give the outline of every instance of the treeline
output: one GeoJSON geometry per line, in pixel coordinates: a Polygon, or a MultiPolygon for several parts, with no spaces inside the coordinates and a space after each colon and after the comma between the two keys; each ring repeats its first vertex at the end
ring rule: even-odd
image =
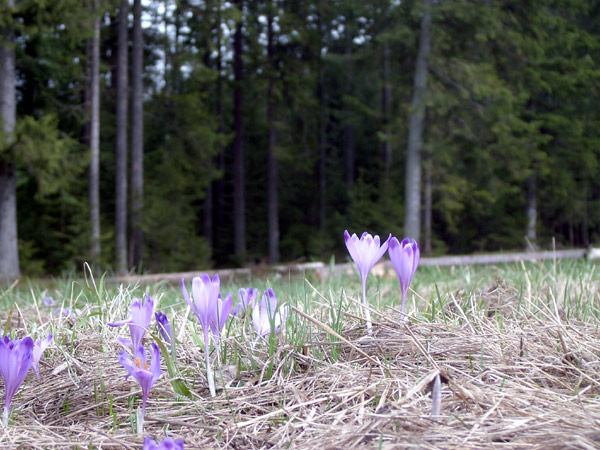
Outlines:
{"type": "Polygon", "coordinates": [[[425,253],[461,253],[548,245],[554,238],[557,246],[587,246],[600,235],[599,43],[600,2],[581,0],[494,0],[490,1],[434,0],[296,0],[147,0],[6,0],[0,10],[0,112],[3,124],[0,143],[0,278],[81,268],[85,260],[102,269],[167,271],[264,261],[273,262],[344,254],[343,230],[415,237],[425,253]]]}

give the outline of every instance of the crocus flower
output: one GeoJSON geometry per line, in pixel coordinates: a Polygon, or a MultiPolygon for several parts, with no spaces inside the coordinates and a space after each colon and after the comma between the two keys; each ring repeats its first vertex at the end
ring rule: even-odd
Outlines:
{"type": "Polygon", "coordinates": [[[38,380],[40,379],[39,374],[39,362],[42,355],[53,339],[53,335],[51,333],[47,338],[43,340],[38,338],[35,343],[33,348],[32,367],[35,373],[38,380]]]}
{"type": "Polygon", "coordinates": [[[74,318],[78,316],[79,312],[76,310],[72,310],[68,308],[58,308],[54,311],[54,315],[57,317],[64,316],[68,318],[74,318]]]}
{"type": "Polygon", "coordinates": [[[132,303],[130,316],[126,319],[116,322],[107,324],[108,326],[117,327],[125,325],[129,325],[129,327],[131,338],[131,343],[121,340],[134,349],[139,347],[151,321],[154,305],[154,300],[145,293],[145,302],[140,299],[134,299],[132,303]]]}
{"type": "Polygon", "coordinates": [[[220,281],[217,273],[211,280],[208,274],[204,274],[200,277],[194,277],[192,280],[192,296],[191,300],[182,278],[182,291],[186,301],[199,320],[205,336],[205,340],[208,341],[208,331],[210,327],[210,323],[214,316],[217,305],[217,300],[220,294],[220,281]]]}
{"type": "Polygon", "coordinates": [[[363,307],[367,324],[367,328],[369,333],[371,332],[371,325],[370,312],[368,308],[366,297],[366,284],[369,272],[372,268],[386,252],[391,237],[391,233],[388,238],[384,243],[380,245],[380,239],[378,235],[374,237],[365,231],[359,239],[355,233],[351,237],[347,230],[344,233],[346,245],[352,259],[357,266],[362,283],[363,297],[363,307]]]}
{"type": "Polygon", "coordinates": [[[55,301],[52,297],[48,296],[44,296],[43,298],[43,302],[44,306],[51,306],[55,305],[55,301]]]}
{"type": "Polygon", "coordinates": [[[232,297],[231,293],[228,293],[224,301],[220,295],[217,299],[215,313],[210,323],[210,326],[216,341],[218,342],[221,333],[228,318],[229,317],[232,305],[232,297]]]}
{"type": "Polygon", "coordinates": [[[145,413],[146,404],[150,389],[155,383],[161,375],[160,358],[160,352],[156,343],[151,343],[151,361],[149,366],[147,361],[145,348],[142,345],[138,346],[134,354],[135,359],[133,360],[129,357],[128,352],[124,349],[119,356],[119,361],[129,372],[125,379],[132,375],[140,384],[142,391],[142,418],[145,413]]]}
{"type": "Polygon", "coordinates": [[[232,315],[236,316],[241,313],[246,314],[247,310],[252,307],[259,291],[255,288],[239,288],[238,294],[240,301],[233,310],[232,315]]]}
{"type": "Polygon", "coordinates": [[[207,378],[210,392],[213,398],[216,394],[214,383],[214,379],[210,362],[209,341],[209,330],[211,327],[211,323],[216,315],[218,306],[218,301],[220,294],[220,281],[217,273],[211,280],[208,274],[204,274],[200,277],[194,277],[192,280],[192,298],[190,298],[183,278],[182,281],[182,291],[186,301],[199,320],[204,334],[205,353],[207,372],[207,378]]]}
{"type": "Polygon", "coordinates": [[[170,327],[167,316],[161,312],[155,312],[155,318],[158,325],[159,331],[166,342],[170,344],[171,342],[171,332],[170,327]]]}
{"type": "Polygon", "coordinates": [[[396,237],[392,237],[389,246],[389,254],[400,284],[402,296],[401,310],[403,319],[404,316],[405,302],[409,286],[419,263],[420,255],[420,251],[416,241],[406,238],[400,243],[396,237]]]}
{"type": "Polygon", "coordinates": [[[33,341],[29,336],[22,339],[11,340],[8,336],[0,339],[0,373],[4,381],[5,391],[5,405],[3,415],[3,421],[6,426],[8,419],[12,398],[22,383],[32,363],[33,357],[33,341]]]}
{"type": "Polygon", "coordinates": [[[159,444],[148,436],[145,439],[142,450],[184,450],[184,443],[183,439],[179,439],[175,440],[169,437],[165,437],[165,439],[159,444]]]}
{"type": "Polygon", "coordinates": [[[277,299],[273,290],[269,287],[263,295],[260,301],[253,306],[252,317],[254,327],[259,339],[260,338],[270,334],[272,330],[276,333],[279,331],[288,313],[288,308],[286,307],[281,308],[277,312],[277,299]]]}

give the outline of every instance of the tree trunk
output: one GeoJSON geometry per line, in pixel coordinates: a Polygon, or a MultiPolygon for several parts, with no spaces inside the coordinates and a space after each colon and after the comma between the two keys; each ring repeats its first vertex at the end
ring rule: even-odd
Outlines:
{"type": "MultiPolygon", "coordinates": [[[[347,123],[344,127],[343,131],[344,147],[344,154],[346,182],[346,188],[348,193],[350,193],[354,187],[355,171],[355,130],[353,125],[347,123]]],[[[348,109],[347,111],[348,115],[350,112],[348,109]]]]}
{"type": "Polygon", "coordinates": [[[141,19],[142,11],[141,0],[134,0],[133,11],[134,18],[132,64],[132,134],[131,138],[132,154],[131,173],[132,185],[132,265],[137,268],[141,265],[143,253],[143,231],[142,227],[143,217],[143,192],[144,180],[143,161],[144,157],[143,146],[143,48],[141,19]]]}
{"type": "MultiPolygon", "coordinates": [[[[234,93],[234,131],[235,135],[233,145],[233,192],[234,246],[234,253],[240,262],[244,262],[246,252],[245,229],[245,209],[244,198],[245,194],[244,169],[243,134],[243,113],[242,109],[243,97],[243,67],[242,60],[243,44],[242,27],[243,29],[242,17],[236,24],[234,40],[234,78],[235,82],[234,93]]],[[[238,0],[236,4],[241,14],[243,10],[243,0],[238,0]]]]}
{"type": "MultiPolygon", "coordinates": [[[[355,174],[355,129],[351,120],[353,111],[350,102],[346,101],[344,107],[345,123],[343,129],[343,149],[345,173],[345,181],[347,193],[350,194],[354,186],[355,174]]],[[[352,95],[355,91],[352,61],[352,36],[346,36],[346,65],[351,69],[347,71],[348,80],[348,95],[352,95]]]]}
{"type": "Polygon", "coordinates": [[[89,86],[88,84],[90,108],[89,137],[88,143],[90,150],[89,187],[89,201],[91,232],[91,262],[97,264],[100,262],[101,251],[100,240],[100,190],[99,186],[100,174],[100,158],[99,141],[100,119],[100,77],[99,73],[100,59],[100,16],[97,9],[98,2],[94,1],[94,13],[99,15],[94,22],[94,34],[91,40],[90,53],[90,61],[89,86]]]}
{"type": "Polygon", "coordinates": [[[390,174],[392,163],[392,148],[390,140],[390,132],[389,128],[391,96],[391,90],[389,82],[389,44],[386,39],[383,43],[382,68],[382,116],[384,128],[383,156],[384,162],[384,187],[388,188],[390,184],[390,174]]]}
{"type": "Polygon", "coordinates": [[[526,216],[527,222],[526,235],[528,243],[532,248],[532,250],[536,250],[536,243],[537,235],[536,231],[537,213],[536,174],[534,171],[526,181],[526,216]]]}
{"type": "MultiPolygon", "coordinates": [[[[223,79],[222,75],[221,26],[221,0],[217,0],[217,49],[216,68],[217,72],[216,87],[216,111],[218,122],[218,130],[220,135],[224,133],[223,106],[223,79]]],[[[213,194],[211,204],[213,210],[213,227],[219,229],[224,225],[224,209],[223,205],[224,193],[224,176],[221,175],[213,184],[213,194]]],[[[219,144],[219,151],[216,160],[216,165],[217,169],[222,175],[225,172],[225,156],[224,149],[219,144]]],[[[218,244],[218,237],[213,235],[213,246],[218,244]]]]}
{"type": "Polygon", "coordinates": [[[273,92],[277,67],[274,52],[273,11],[273,1],[270,0],[267,5],[268,10],[267,16],[268,61],[271,72],[269,79],[267,98],[268,146],[268,223],[269,245],[269,259],[271,264],[279,262],[279,227],[278,204],[278,172],[277,161],[275,151],[276,140],[275,117],[275,104],[273,92]]]}
{"type": "Polygon", "coordinates": [[[431,19],[430,0],[424,0],[425,9],[421,23],[421,27],[414,82],[414,88],[410,119],[406,166],[405,213],[405,235],[418,241],[420,237],[420,214],[421,198],[420,194],[421,176],[421,158],[420,154],[423,141],[422,137],[425,114],[425,99],[427,79],[428,59],[430,53],[431,27],[431,19]]]}
{"type": "Polygon", "coordinates": [[[320,231],[324,231],[326,224],[326,126],[324,73],[323,63],[321,60],[319,71],[319,83],[318,87],[319,107],[320,111],[319,118],[319,155],[317,163],[317,171],[319,192],[318,226],[320,231]]]}
{"type": "MultiPolygon", "coordinates": [[[[10,161],[0,159],[0,281],[13,279],[20,277],[17,232],[16,189],[16,177],[14,164],[10,161]]],[[[8,140],[12,140],[16,122],[15,53],[13,45],[13,35],[11,30],[7,28],[3,30],[0,45],[0,112],[4,131],[8,140]]],[[[13,8],[14,4],[13,0],[8,0],[6,7],[13,8]]],[[[4,142],[5,146],[11,142],[4,142]]]]}
{"type": "Polygon", "coordinates": [[[116,245],[116,266],[118,273],[127,272],[127,119],[128,95],[128,0],[121,0],[119,16],[117,68],[117,99],[116,130],[116,209],[115,213],[116,221],[115,225],[116,245]]]}
{"type": "Polygon", "coordinates": [[[423,248],[424,252],[429,252],[432,248],[432,162],[431,155],[427,155],[425,166],[425,187],[424,191],[425,197],[425,212],[424,216],[425,240],[423,248]]]}

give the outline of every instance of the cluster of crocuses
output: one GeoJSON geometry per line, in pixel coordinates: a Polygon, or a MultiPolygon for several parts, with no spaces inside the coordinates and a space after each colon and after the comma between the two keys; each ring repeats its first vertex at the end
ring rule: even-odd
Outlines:
{"type": "Polygon", "coordinates": [[[390,234],[387,240],[381,245],[379,235],[373,236],[365,231],[359,240],[356,234],[350,235],[346,229],[344,234],[346,245],[352,259],[357,266],[362,283],[362,292],[363,306],[368,332],[371,333],[371,318],[366,296],[366,284],[369,272],[387,251],[388,252],[399,281],[401,289],[401,315],[400,320],[404,320],[404,313],[406,297],[410,284],[419,263],[420,255],[420,250],[415,240],[407,238],[400,241],[390,234]]]}
{"type": "MultiPolygon", "coordinates": [[[[191,298],[182,279],[181,285],[184,298],[198,319],[204,335],[207,377],[211,397],[216,395],[210,355],[210,332],[217,346],[229,316],[244,316],[248,311],[252,310],[252,321],[257,335],[256,341],[280,330],[288,313],[287,307],[278,307],[276,296],[271,288],[267,289],[260,301],[256,301],[258,291],[253,288],[239,289],[240,303],[232,310],[232,297],[229,293],[222,299],[219,276],[215,275],[212,279],[206,274],[192,279],[192,293],[191,298]]],[[[108,325],[114,327],[128,325],[131,339],[118,338],[120,342],[131,349],[131,356],[127,349],[120,352],[119,361],[128,371],[126,378],[133,376],[140,384],[142,391],[142,403],[141,414],[138,414],[138,432],[142,430],[147,399],[151,388],[161,375],[160,352],[157,343],[152,343],[150,347],[151,358],[148,364],[146,349],[141,343],[150,325],[154,310],[154,300],[145,294],[145,301],[138,299],[133,300],[128,318],[108,325]]],[[[171,335],[171,329],[166,314],[155,311],[154,315],[161,335],[167,344],[171,344],[175,337],[171,335]]],[[[176,445],[168,448],[183,448],[183,441],[173,441],[168,438],[160,445],[176,445]]],[[[163,448],[149,438],[147,438],[143,448],[163,448]]]]}
{"type": "Polygon", "coordinates": [[[31,367],[34,371],[39,381],[39,362],[43,353],[53,339],[53,335],[51,333],[46,339],[37,339],[34,344],[32,337],[27,337],[20,339],[12,339],[8,336],[4,336],[0,341],[0,373],[4,381],[5,391],[5,405],[3,413],[3,423],[7,426],[12,398],[24,380],[31,367]]]}
{"type": "Polygon", "coordinates": [[[267,288],[260,301],[256,301],[258,291],[254,288],[243,288],[239,290],[239,303],[232,312],[232,295],[228,292],[223,301],[220,291],[220,280],[217,273],[212,279],[208,274],[192,278],[192,296],[190,297],[182,278],[181,286],[184,298],[199,320],[204,336],[207,377],[211,397],[216,395],[209,350],[210,346],[209,335],[210,330],[217,346],[227,320],[231,316],[238,316],[245,315],[250,309],[252,313],[252,320],[257,336],[255,342],[269,334],[278,332],[282,325],[288,312],[287,306],[278,308],[277,299],[271,287],[267,288]]]}

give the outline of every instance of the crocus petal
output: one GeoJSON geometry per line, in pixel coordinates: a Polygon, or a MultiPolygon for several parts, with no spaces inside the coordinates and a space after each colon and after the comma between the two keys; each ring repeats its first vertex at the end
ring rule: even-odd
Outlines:
{"type": "Polygon", "coordinates": [[[245,314],[248,309],[252,307],[257,295],[258,290],[254,288],[239,288],[238,295],[240,302],[236,305],[231,314],[234,316],[236,316],[241,312],[245,314]]]}
{"type": "Polygon", "coordinates": [[[174,440],[169,437],[165,437],[162,443],[160,444],[153,440],[149,436],[145,438],[142,450],[184,450],[184,441],[181,439],[174,440]]]}
{"type": "Polygon", "coordinates": [[[128,375],[126,375],[126,379],[133,375],[136,370],[138,370],[138,366],[132,361],[128,354],[126,350],[122,350],[119,355],[118,359],[122,366],[123,365],[128,371],[128,375]]]}
{"type": "Polygon", "coordinates": [[[261,337],[271,333],[271,326],[274,325],[274,331],[278,332],[287,314],[287,308],[283,308],[277,311],[277,299],[272,288],[268,288],[259,302],[253,306],[252,315],[253,325],[258,336],[261,337]]]}
{"type": "Polygon", "coordinates": [[[156,320],[159,330],[163,338],[167,343],[171,344],[171,332],[169,323],[166,314],[160,312],[156,312],[155,315],[156,320]]]}
{"type": "Polygon", "coordinates": [[[34,345],[33,340],[29,337],[12,341],[6,336],[0,343],[0,371],[4,380],[5,390],[5,417],[7,417],[11,402],[14,395],[22,383],[32,363],[33,357],[33,349],[34,345]]]}
{"type": "Polygon", "coordinates": [[[131,322],[132,324],[132,320],[131,316],[128,318],[120,321],[109,323],[107,323],[108,326],[113,327],[118,327],[130,324],[131,322]]]}
{"type": "Polygon", "coordinates": [[[346,229],[344,234],[346,245],[352,259],[356,264],[362,281],[365,283],[369,273],[372,268],[386,252],[391,238],[391,234],[384,243],[380,246],[380,238],[377,234],[375,237],[365,231],[359,240],[355,233],[351,237],[346,229]]]}
{"type": "Polygon", "coordinates": [[[122,337],[118,337],[117,340],[124,346],[133,348],[133,343],[131,339],[124,338],[122,337]]]}
{"type": "Polygon", "coordinates": [[[42,339],[38,339],[35,344],[32,351],[32,367],[35,373],[38,380],[39,380],[39,362],[42,355],[53,339],[53,335],[51,333],[48,337],[43,340],[42,339]]]}
{"type": "Polygon", "coordinates": [[[161,374],[160,365],[160,352],[155,342],[151,347],[152,358],[149,369],[147,362],[145,348],[140,345],[135,352],[134,361],[130,358],[125,350],[120,353],[119,357],[119,361],[128,371],[126,378],[133,376],[138,382],[142,390],[142,414],[144,414],[147,399],[151,388],[161,374]]]}
{"type": "Polygon", "coordinates": [[[399,282],[401,288],[403,305],[411,282],[420,260],[420,251],[416,241],[407,238],[400,242],[394,237],[390,242],[388,251],[394,268],[396,272],[399,282]]]}
{"type": "Polygon", "coordinates": [[[152,385],[160,378],[161,374],[160,356],[160,352],[157,344],[152,342],[151,349],[151,363],[150,370],[152,374],[152,385]]]}

